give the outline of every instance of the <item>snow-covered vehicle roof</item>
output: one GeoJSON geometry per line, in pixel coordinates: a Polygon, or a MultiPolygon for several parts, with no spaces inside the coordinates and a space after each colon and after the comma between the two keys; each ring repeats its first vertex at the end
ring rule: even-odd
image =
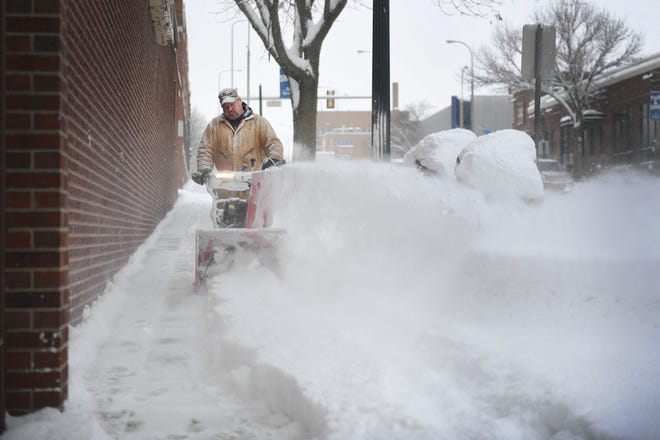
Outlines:
{"type": "Polygon", "coordinates": [[[455,171],[458,180],[478,190],[488,197],[499,198],[519,198],[525,200],[539,200],[543,198],[543,185],[540,173],[536,165],[536,151],[534,143],[530,136],[521,131],[510,129],[498,131],[479,137],[467,145],[458,155],[455,171]]]}
{"type": "Polygon", "coordinates": [[[454,168],[458,153],[469,143],[478,137],[471,131],[459,128],[443,131],[430,134],[425,137],[416,145],[404,155],[403,159],[404,163],[410,164],[418,167],[426,172],[443,177],[449,177],[454,178],[454,168]]]}

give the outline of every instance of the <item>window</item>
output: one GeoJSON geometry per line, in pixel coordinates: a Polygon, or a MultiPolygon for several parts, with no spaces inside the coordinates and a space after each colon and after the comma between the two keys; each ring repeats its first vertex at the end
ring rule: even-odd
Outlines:
{"type": "Polygon", "coordinates": [[[632,152],[632,147],[630,143],[630,124],[629,109],[623,112],[614,114],[613,133],[613,152],[615,156],[621,156],[626,155],[632,152]]]}
{"type": "Polygon", "coordinates": [[[570,153],[570,141],[572,125],[572,121],[570,119],[566,121],[562,121],[560,136],[560,159],[562,164],[569,169],[572,164],[572,156],[570,153]]]}
{"type": "Polygon", "coordinates": [[[555,152],[554,135],[554,131],[550,130],[545,130],[543,134],[543,139],[540,144],[538,153],[539,157],[546,158],[556,158],[555,152]]]}
{"type": "Polygon", "coordinates": [[[640,152],[641,160],[643,162],[654,160],[655,156],[655,151],[658,146],[660,131],[660,121],[651,119],[649,104],[646,103],[641,105],[640,113],[641,121],[640,125],[642,133],[641,134],[641,140],[642,140],[640,152]]]}
{"type": "Polygon", "coordinates": [[[337,138],[336,142],[336,146],[338,147],[342,147],[346,148],[347,147],[353,147],[354,144],[352,139],[346,138],[337,138]]]}
{"type": "Polygon", "coordinates": [[[586,134],[584,150],[589,156],[593,156],[604,152],[603,143],[603,127],[600,123],[592,126],[585,130],[585,136],[586,134]]]}

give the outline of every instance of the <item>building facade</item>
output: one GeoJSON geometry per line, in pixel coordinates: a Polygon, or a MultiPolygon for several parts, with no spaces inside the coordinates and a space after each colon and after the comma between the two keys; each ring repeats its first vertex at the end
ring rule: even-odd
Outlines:
{"type": "MultiPolygon", "coordinates": [[[[334,157],[340,159],[368,159],[372,157],[371,135],[372,125],[372,111],[317,111],[317,155],[322,158],[334,157]]],[[[396,137],[396,131],[408,123],[408,112],[395,109],[391,109],[391,130],[394,134],[392,138],[392,157],[396,157],[395,145],[396,137]]]]}
{"type": "Polygon", "coordinates": [[[464,128],[471,130],[478,136],[498,130],[513,128],[513,111],[511,107],[512,95],[475,95],[473,106],[471,102],[464,102],[462,106],[459,98],[452,96],[451,105],[421,121],[420,128],[422,136],[441,131],[461,127],[461,107],[463,115],[462,121],[464,128]]]}
{"type": "Polygon", "coordinates": [[[7,0],[2,3],[2,152],[2,283],[1,287],[2,347],[3,406],[9,414],[20,415],[45,407],[62,408],[68,392],[68,328],[81,321],[84,309],[102,294],[107,284],[171,208],[185,179],[183,146],[189,110],[185,14],[182,0],[7,0]]]}
{"type": "MultiPolygon", "coordinates": [[[[654,54],[611,72],[595,81],[599,104],[593,108],[584,111],[583,123],[575,135],[572,119],[567,112],[555,99],[545,96],[541,100],[541,140],[536,148],[538,157],[553,158],[559,161],[577,178],[590,175],[612,166],[627,165],[658,173],[660,164],[657,152],[660,140],[660,109],[653,101],[660,102],[660,54],[654,54]]],[[[534,135],[534,91],[524,90],[515,94],[514,109],[514,127],[534,135]]]]}

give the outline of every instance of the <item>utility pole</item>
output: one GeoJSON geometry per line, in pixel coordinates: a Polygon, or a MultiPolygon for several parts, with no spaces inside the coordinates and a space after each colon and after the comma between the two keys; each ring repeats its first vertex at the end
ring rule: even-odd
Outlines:
{"type": "Polygon", "coordinates": [[[389,0],[374,0],[373,5],[372,69],[372,135],[371,139],[372,149],[372,158],[376,160],[389,161],[391,152],[390,139],[390,58],[389,23],[389,0]]]}

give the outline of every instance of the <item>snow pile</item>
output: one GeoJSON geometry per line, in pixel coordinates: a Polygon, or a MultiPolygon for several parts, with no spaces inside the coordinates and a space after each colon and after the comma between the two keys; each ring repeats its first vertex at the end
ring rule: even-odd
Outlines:
{"type": "Polygon", "coordinates": [[[429,134],[402,157],[404,162],[421,168],[439,176],[454,178],[454,171],[457,156],[468,143],[476,139],[476,135],[471,131],[465,129],[458,128],[429,134]]]}
{"type": "Polygon", "coordinates": [[[660,403],[660,384],[654,377],[660,357],[652,348],[660,334],[657,323],[658,275],[653,269],[660,261],[658,246],[643,245],[649,237],[657,237],[658,182],[643,176],[594,182],[598,195],[590,187],[562,197],[548,196],[544,204],[527,206],[515,200],[486,200],[476,191],[451,181],[429,178],[405,168],[381,164],[338,161],[320,164],[295,164],[278,172],[281,187],[276,224],[288,228],[288,243],[281,252],[287,267],[277,276],[254,268],[215,279],[210,287],[216,302],[216,325],[224,330],[215,348],[219,359],[229,346],[242,355],[224,367],[243,396],[259,396],[299,423],[299,429],[310,438],[390,438],[395,439],[481,437],[486,433],[494,438],[597,438],[609,433],[626,438],[647,438],[660,429],[653,412],[660,403]],[[590,212],[614,204],[636,220],[632,245],[622,248],[624,240],[609,241],[607,236],[628,224],[624,219],[590,212]],[[564,236],[553,230],[559,218],[585,220],[572,223],[574,231],[564,236]],[[649,204],[631,203],[631,194],[643,194],[649,204]],[[579,253],[573,253],[575,237],[582,237],[579,253]],[[591,215],[601,215],[601,224],[594,229],[591,215]]]}
{"type": "Polygon", "coordinates": [[[458,180],[475,188],[489,197],[500,198],[509,198],[513,196],[526,200],[538,200],[543,198],[543,185],[541,177],[536,165],[536,152],[533,140],[526,133],[515,130],[502,130],[481,136],[465,147],[459,154],[455,172],[458,180]]]}

